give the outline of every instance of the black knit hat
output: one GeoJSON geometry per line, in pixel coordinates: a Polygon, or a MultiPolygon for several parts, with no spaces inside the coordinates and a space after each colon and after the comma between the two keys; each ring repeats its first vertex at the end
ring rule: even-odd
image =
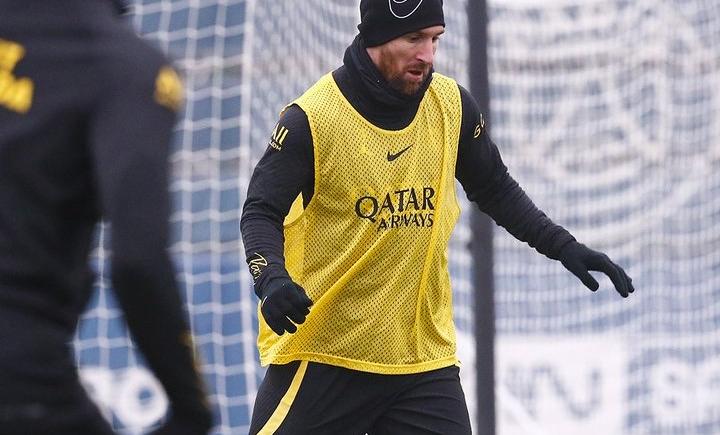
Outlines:
{"type": "Polygon", "coordinates": [[[367,47],[380,45],[402,35],[428,27],[439,25],[445,26],[442,0],[361,0],[360,6],[361,22],[357,27],[367,47]]]}

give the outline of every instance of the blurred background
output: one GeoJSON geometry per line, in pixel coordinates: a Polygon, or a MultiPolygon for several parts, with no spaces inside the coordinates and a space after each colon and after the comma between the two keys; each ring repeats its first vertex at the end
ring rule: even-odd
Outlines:
{"type": "MultiPolygon", "coordinates": [[[[486,108],[491,134],[512,174],[541,209],[585,244],[607,253],[632,276],[637,293],[623,301],[603,276],[599,292],[590,294],[566,269],[512,238],[499,227],[492,228],[458,188],[464,210],[451,242],[450,255],[463,384],[477,434],[524,435],[607,434],[720,434],[720,1],[708,0],[445,0],[446,26],[435,69],[471,89],[486,108]]],[[[247,434],[254,397],[264,370],[256,363],[256,303],[239,233],[239,219],[251,170],[264,151],[279,111],[326,72],[340,66],[344,50],[356,34],[359,0],[137,0],[128,19],[137,30],[172,58],[186,85],[186,107],[177,127],[173,156],[173,252],[217,422],[216,434],[247,434]]],[[[156,426],[166,411],[167,401],[132,345],[108,284],[104,231],[99,231],[93,264],[98,273],[95,297],[80,325],[74,346],[85,384],[119,432],[137,434],[156,426]]]]}

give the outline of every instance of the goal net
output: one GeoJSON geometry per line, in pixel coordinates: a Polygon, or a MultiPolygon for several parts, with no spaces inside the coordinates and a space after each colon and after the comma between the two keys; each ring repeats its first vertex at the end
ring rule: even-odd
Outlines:
{"type": "MultiPolygon", "coordinates": [[[[177,128],[172,161],[173,168],[172,191],[174,210],[172,217],[173,252],[197,344],[204,363],[202,367],[218,425],[213,432],[224,434],[247,433],[254,397],[264,370],[257,364],[256,337],[256,300],[245,264],[239,229],[240,214],[252,169],[262,154],[280,110],[328,71],[340,66],[345,47],[353,40],[359,20],[358,0],[144,0],[135,2],[132,17],[136,29],[173,58],[186,86],[185,113],[177,128]]],[[[93,263],[99,275],[95,296],[80,324],[75,344],[77,357],[85,383],[117,430],[137,434],[157,424],[167,408],[166,400],[129,340],[123,318],[115,303],[106,273],[108,255],[101,231],[93,263]]],[[[450,266],[453,283],[463,381],[470,408],[474,409],[474,351],[471,288],[471,259],[468,249],[470,235],[467,212],[463,214],[451,243],[450,266]]],[[[465,0],[447,0],[445,4],[447,31],[441,44],[437,70],[466,83],[467,33],[465,0]]]]}
{"type": "Polygon", "coordinates": [[[542,209],[586,244],[604,252],[624,267],[634,281],[636,294],[623,301],[603,276],[599,292],[592,294],[558,263],[549,261],[500,231],[496,235],[496,289],[498,434],[720,434],[720,185],[720,2],[695,0],[558,0],[542,2],[519,0],[490,0],[489,41],[492,133],[513,175],[542,209]]]}

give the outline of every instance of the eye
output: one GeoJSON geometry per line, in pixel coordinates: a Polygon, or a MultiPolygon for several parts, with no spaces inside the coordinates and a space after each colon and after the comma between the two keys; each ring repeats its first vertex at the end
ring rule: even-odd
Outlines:
{"type": "Polygon", "coordinates": [[[410,34],[407,39],[408,39],[409,42],[414,43],[419,42],[421,38],[418,34],[410,34]]]}

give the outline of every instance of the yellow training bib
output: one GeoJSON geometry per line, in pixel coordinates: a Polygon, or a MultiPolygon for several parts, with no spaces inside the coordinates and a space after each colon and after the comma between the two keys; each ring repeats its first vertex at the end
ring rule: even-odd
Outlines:
{"type": "Polygon", "coordinates": [[[328,73],[295,102],[307,114],[314,144],[315,183],[313,196],[306,209],[302,210],[302,199],[298,198],[286,220],[285,231],[285,249],[286,265],[291,277],[307,291],[314,304],[306,321],[295,334],[275,335],[260,317],[258,344],[262,364],[280,364],[302,359],[376,373],[393,374],[417,373],[456,364],[456,341],[452,313],[452,297],[447,262],[447,244],[459,214],[454,178],[462,112],[459,89],[452,79],[435,74],[412,123],[402,130],[390,131],[376,127],[354,110],[328,73]]]}

